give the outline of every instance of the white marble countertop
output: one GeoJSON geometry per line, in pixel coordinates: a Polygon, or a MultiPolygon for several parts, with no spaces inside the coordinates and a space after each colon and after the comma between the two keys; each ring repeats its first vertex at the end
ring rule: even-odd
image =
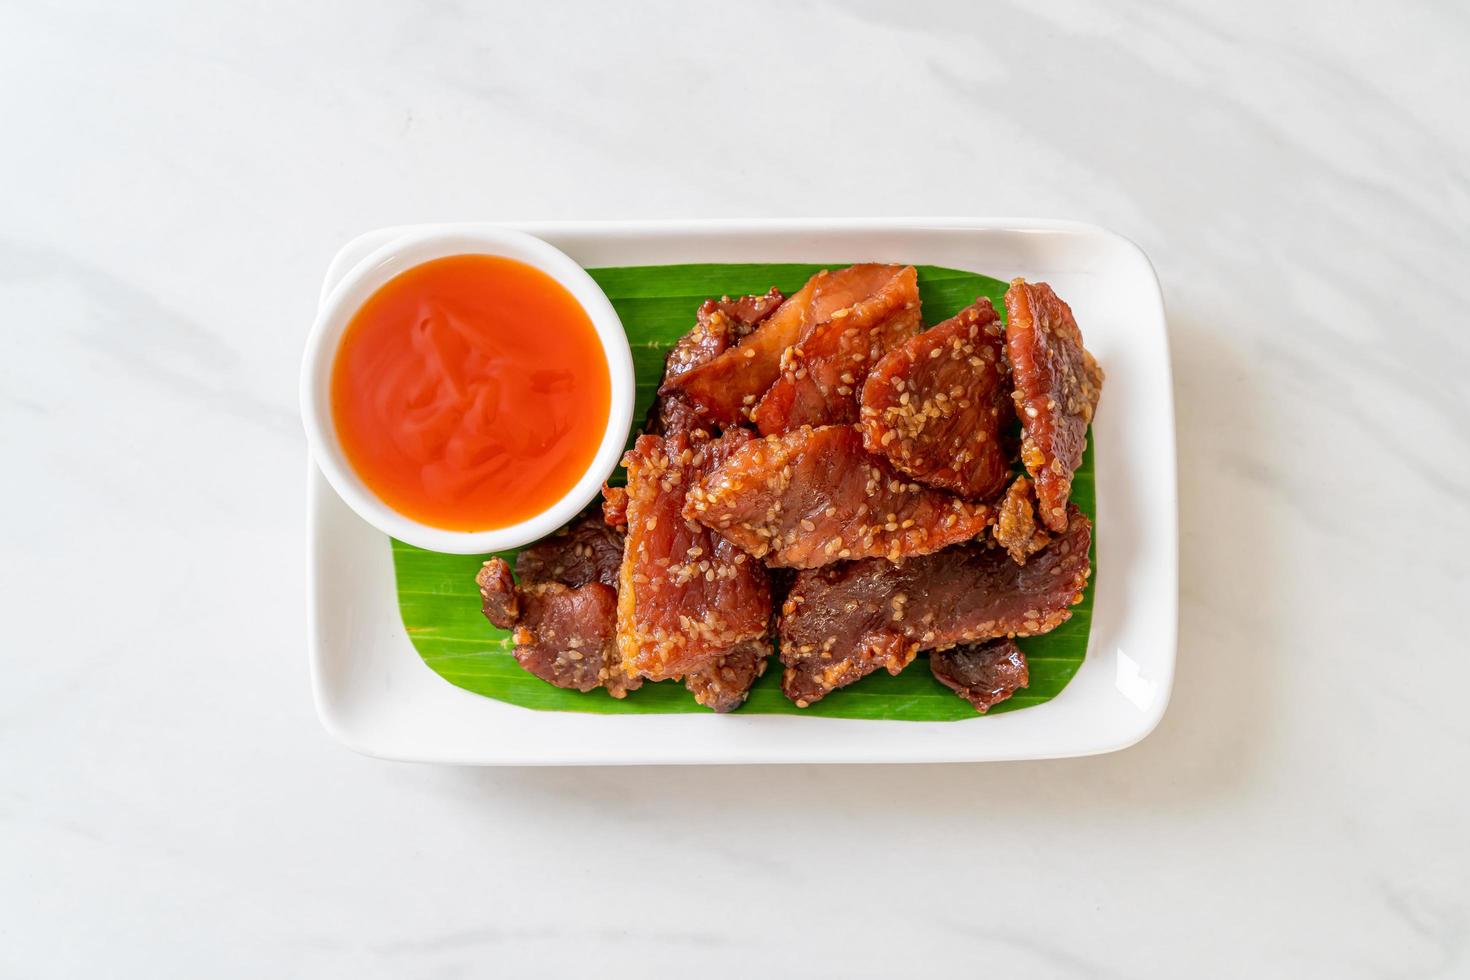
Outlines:
{"type": "Polygon", "coordinates": [[[1470,721],[1464,612],[1470,523],[1470,417],[1465,408],[1470,292],[1470,17],[1450,4],[1030,5],[987,9],[926,0],[901,4],[587,5],[65,3],[0,5],[0,331],[4,639],[0,656],[0,974],[11,977],[777,975],[1448,977],[1470,972],[1470,721]],[[1123,754],[1062,762],[982,766],[511,771],[420,767],[362,759],[328,740],[313,715],[304,657],[302,436],[296,410],[297,362],[325,263],[347,237],[374,226],[422,219],[885,215],[1039,215],[1095,221],[1136,239],[1156,262],[1169,308],[1177,388],[1182,505],[1181,634],[1176,696],[1159,730],[1123,754]]]}

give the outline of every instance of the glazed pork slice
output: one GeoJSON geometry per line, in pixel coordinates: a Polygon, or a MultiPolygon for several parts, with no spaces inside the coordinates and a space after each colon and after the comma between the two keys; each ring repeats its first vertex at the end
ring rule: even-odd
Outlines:
{"type": "Polygon", "coordinates": [[[968,499],[989,500],[1001,493],[1009,474],[1015,444],[1005,445],[1007,432],[1015,424],[1012,391],[1001,320],[988,299],[980,299],[956,315],[891,350],[872,368],[863,387],[860,425],[867,450],[885,456],[897,469],[922,483],[950,491],[968,499]]]}
{"type": "Polygon", "coordinates": [[[679,378],[723,353],[772,315],[784,301],[783,293],[773,287],[765,295],[750,295],[731,300],[728,296],[706,300],[697,310],[695,326],[676,343],[667,356],[660,392],[652,409],[646,431],[650,434],[668,434],[712,430],[716,420],[706,415],[677,384],[679,378]]]}
{"type": "Polygon", "coordinates": [[[1005,551],[986,542],[971,542],[897,564],[876,558],[801,572],[783,604],[779,624],[784,694],[801,708],[881,667],[897,674],[923,649],[938,650],[1005,636],[1032,636],[1049,632],[1071,617],[1070,607],[1080,602],[1090,570],[1091,523],[1073,506],[1068,531],[1021,567],[1005,551]]]}
{"type": "Polygon", "coordinates": [[[615,642],[616,586],[623,548],[623,534],[607,526],[593,506],[556,533],[522,550],[515,559],[521,585],[517,586],[506,561],[496,558],[486,562],[477,576],[484,614],[494,625],[513,631],[516,661],[529,672],[555,686],[587,691],[600,686],[619,699],[642,682],[624,675],[615,642]]]}
{"type": "Polygon", "coordinates": [[[744,642],[768,636],[771,602],[769,582],[761,564],[710,529],[683,516],[687,492],[691,486],[751,438],[749,431],[735,428],[713,442],[685,436],[641,436],[623,460],[628,474],[626,513],[628,535],[619,577],[617,628],[618,644],[625,673],[657,680],[681,676],[703,668],[744,642]]]}
{"type": "MultiPolygon", "coordinates": [[[[856,316],[868,334],[885,325],[890,315],[896,315],[895,299],[914,302],[913,310],[902,314],[913,319],[913,329],[917,331],[919,319],[917,289],[909,296],[903,288],[909,277],[899,265],[858,264],[844,269],[820,271],[735,346],[665,382],[660,393],[684,392],[701,416],[723,427],[749,421],[759,401],[776,382],[787,374],[806,391],[809,374],[801,373],[788,352],[820,328],[856,316]]],[[[828,337],[816,345],[816,352],[835,365],[842,355],[868,349],[853,342],[864,331],[854,331],[850,337],[846,329],[820,332],[828,337]]],[[[788,407],[796,405],[793,389],[785,407],[771,409],[771,427],[787,417],[788,407]]],[[[829,375],[834,393],[844,371],[840,367],[822,374],[823,384],[829,375]]],[[[862,379],[855,375],[851,393],[854,401],[862,379]]]]}
{"type": "Polygon", "coordinates": [[[992,517],[991,509],[912,482],[882,459],[865,452],[860,434],[851,425],[803,429],[746,443],[691,489],[684,513],[770,565],[809,569],[845,559],[885,556],[893,561],[932,552],[983,533],[992,517]]]}
{"type": "Polygon", "coordinates": [[[936,651],[930,655],[930,666],[934,677],[969,702],[981,713],[1010,698],[1019,689],[1029,684],[1029,668],[1025,656],[1013,639],[1001,638],[980,644],[959,646],[943,651],[936,651]]]}
{"type": "Polygon", "coordinates": [[[858,400],[870,368],[891,349],[918,334],[922,326],[916,270],[911,266],[860,264],[835,273],[823,272],[812,280],[813,294],[807,317],[810,324],[804,335],[781,356],[779,374],[751,413],[762,435],[785,433],[804,425],[815,426],[855,422],[858,418],[858,400]]]}
{"type": "MultiPolygon", "coordinates": [[[[699,703],[718,713],[727,713],[741,706],[747,698],[750,688],[763,673],[772,650],[769,639],[763,638],[739,642],[728,650],[717,652],[708,665],[690,670],[684,677],[685,685],[699,703]]],[[[625,488],[604,486],[604,523],[625,528],[627,521],[627,492],[625,488]]],[[[622,550],[620,533],[618,554],[619,564],[614,566],[613,575],[615,584],[619,575],[622,550]]],[[[621,674],[621,654],[618,661],[621,674]]]]}
{"type": "Polygon", "coordinates": [[[994,540],[1007,551],[1015,562],[1023,565],[1030,556],[1046,547],[1051,537],[1043,527],[1038,527],[1035,518],[1034,492],[1031,482],[1024,476],[1018,476],[1011,484],[999,506],[997,520],[992,529],[994,540]]]}
{"type": "Polygon", "coordinates": [[[717,654],[711,663],[686,675],[685,684],[698,703],[718,713],[727,713],[741,706],[747,699],[750,689],[764,672],[772,650],[768,638],[741,641],[729,650],[717,654]]]}
{"type": "Polygon", "coordinates": [[[1045,283],[1031,284],[1016,278],[1004,296],[1008,315],[1007,346],[1014,377],[1014,402],[1023,432],[1021,459],[1034,482],[1041,520],[1053,531],[1066,531],[1067,509],[1073,475],[1082,460],[1086,445],[1087,429],[1092,420],[1104,379],[1102,370],[1083,345],[1081,333],[1069,306],[1045,283]]]}
{"type": "MultiPolygon", "coordinates": [[[[513,631],[517,662],[530,673],[554,685],[586,692],[603,686],[616,698],[642,685],[642,679],[626,675],[616,640],[617,590],[625,535],[602,522],[592,510],[558,533],[521,551],[515,562],[523,584],[517,588],[508,564],[499,558],[487,561],[477,577],[484,615],[496,625],[513,631]]],[[[768,638],[743,642],[717,654],[707,666],[688,672],[683,681],[699,703],[719,713],[733,710],[743,703],[753,682],[763,673],[771,650],[768,638]]]]}
{"type": "Polygon", "coordinates": [[[601,519],[596,508],[590,508],[566,527],[546,538],[523,549],[516,557],[515,570],[522,583],[555,582],[574,587],[597,581],[616,589],[624,545],[624,535],[601,519]]]}
{"type": "Polygon", "coordinates": [[[627,489],[621,486],[615,487],[604,484],[602,491],[603,498],[602,511],[604,523],[609,527],[622,529],[625,533],[627,521],[626,511],[627,507],[627,489]]]}
{"type": "Polygon", "coordinates": [[[515,644],[514,657],[523,669],[553,685],[585,692],[601,686],[617,699],[641,685],[641,680],[624,675],[615,640],[616,590],[598,581],[574,587],[557,582],[542,582],[516,587],[507,562],[496,557],[486,562],[477,576],[485,616],[495,625],[512,631],[515,644]]]}
{"type": "Polygon", "coordinates": [[[779,375],[782,353],[802,337],[807,327],[807,311],[814,289],[813,281],[781,303],[779,307],[761,320],[759,327],[741,338],[735,346],[726,348],[705,360],[666,375],[660,390],[660,397],[681,393],[697,416],[721,427],[736,425],[748,420],[749,413],[760,397],[779,375]]]}

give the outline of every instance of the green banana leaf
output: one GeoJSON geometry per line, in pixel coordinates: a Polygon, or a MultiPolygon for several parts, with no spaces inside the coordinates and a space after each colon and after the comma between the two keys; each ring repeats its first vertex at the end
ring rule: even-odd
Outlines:
{"type": "MultiPolygon", "coordinates": [[[[392,544],[400,609],[409,638],[426,664],[447,681],[477,694],[529,708],[613,714],[705,712],[679,682],[648,683],[619,701],[600,690],[584,693],[556,688],[523,671],[513,659],[510,635],[483,619],[474,576],[487,556],[461,556],[429,552],[396,540],[392,544]]],[[[692,326],[695,308],[707,297],[763,292],[773,285],[790,294],[818,270],[847,264],[711,264],[607,268],[587,270],[609,296],[629,336],[638,384],[634,420],[642,420],[660,382],[665,351],[692,326]]],[[[739,712],[916,721],[947,721],[979,718],[972,707],[933,679],[923,654],[898,677],[880,671],[804,709],[798,709],[779,693],[780,665],[774,659],[739,712]]],[[[990,711],[990,715],[1040,704],[1056,696],[1075,674],[1085,655],[1091,619],[1093,584],[1067,623],[1046,636],[1018,640],[1030,664],[1030,685],[990,711]]],[[[918,266],[918,279],[926,325],[944,321],[980,296],[989,297],[1003,316],[1004,281],[954,269],[918,266]]],[[[1084,512],[1095,518],[1092,451],[1090,447],[1073,484],[1073,499],[1084,512]]]]}

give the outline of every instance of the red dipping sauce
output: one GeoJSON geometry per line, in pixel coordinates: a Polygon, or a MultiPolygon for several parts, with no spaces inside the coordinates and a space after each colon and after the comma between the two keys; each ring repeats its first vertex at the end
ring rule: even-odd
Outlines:
{"type": "Polygon", "coordinates": [[[603,438],[610,411],[610,377],[603,349],[588,315],[568,291],[547,274],[517,260],[481,255],[458,255],[426,262],[391,279],[367,300],[347,326],[332,366],[331,411],[344,454],[363,482],[390,507],[423,524],[459,532],[499,529],[535,516],[561,499],[588,470],[603,438]]]}

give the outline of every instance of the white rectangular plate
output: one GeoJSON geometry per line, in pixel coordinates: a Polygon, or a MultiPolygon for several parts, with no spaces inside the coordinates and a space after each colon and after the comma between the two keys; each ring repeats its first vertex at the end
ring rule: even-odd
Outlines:
{"type": "MultiPolygon", "coordinates": [[[[309,473],[309,653],[316,705],[327,731],[356,751],[383,758],[461,764],[879,763],[1020,760],[1087,755],[1119,750],[1140,740],[1156,726],[1168,702],[1177,651],[1177,513],[1172,385],[1160,288],[1147,257],[1130,241],[1091,225],[1037,220],[939,219],[559,223],[522,225],[588,267],[721,262],[889,262],[950,266],[991,276],[1049,282],[1071,306],[1108,378],[1094,426],[1098,567],[1088,656],[1071,682],[1054,700],[1023,710],[964,721],[917,722],[742,714],[607,715],[533,710],[472,694],[440,678],[420,660],[400,619],[389,540],[356,517],[311,465],[309,473]]],[[[356,262],[406,229],[370,232],[346,245],[329,268],[324,293],[356,262]]]]}

